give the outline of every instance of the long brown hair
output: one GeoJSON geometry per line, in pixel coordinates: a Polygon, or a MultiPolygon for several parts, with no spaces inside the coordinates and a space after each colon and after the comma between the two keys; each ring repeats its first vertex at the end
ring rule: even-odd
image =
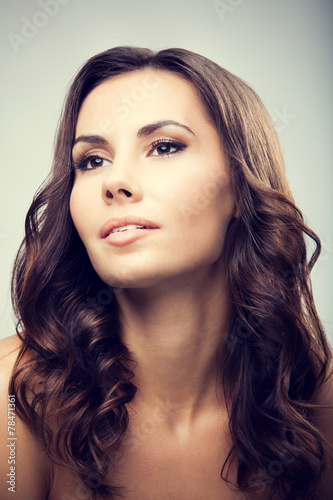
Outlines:
{"type": "Polygon", "coordinates": [[[327,374],[329,349],[313,300],[309,278],[310,271],[320,252],[320,240],[304,223],[301,213],[294,204],[285,176],[280,146],[269,115],[255,92],[243,81],[204,57],[183,49],[167,49],[156,53],[144,48],[117,47],[92,57],[77,74],[69,90],[58,130],[52,173],[35,197],[26,218],[26,234],[16,260],[13,276],[13,302],[18,321],[17,330],[23,344],[11,381],[11,392],[17,394],[17,411],[36,434],[41,434],[43,443],[54,461],[72,468],[96,494],[112,497],[117,494],[117,487],[106,485],[106,477],[110,470],[110,457],[124,437],[128,422],[127,404],[133,399],[136,389],[132,381],[130,354],[118,338],[117,304],[112,290],[96,274],[72,222],[69,210],[69,199],[73,183],[71,152],[80,105],[91,90],[103,81],[116,75],[147,68],[171,71],[181,75],[193,83],[218,131],[226,154],[238,206],[239,217],[231,221],[226,237],[227,284],[231,306],[227,332],[221,332],[221,377],[228,406],[233,447],[225,463],[221,465],[221,477],[228,481],[228,468],[233,460],[237,465],[237,486],[242,491],[270,490],[290,499],[313,498],[325,465],[324,441],[313,420],[315,397],[327,374]],[[308,263],[305,237],[310,237],[317,247],[308,263]]]}

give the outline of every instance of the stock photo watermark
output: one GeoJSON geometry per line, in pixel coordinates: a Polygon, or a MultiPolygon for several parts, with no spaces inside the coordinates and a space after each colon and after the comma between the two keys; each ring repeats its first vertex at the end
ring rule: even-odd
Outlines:
{"type": "Polygon", "coordinates": [[[30,18],[24,17],[21,18],[22,23],[20,33],[10,32],[6,35],[15,53],[18,53],[22,45],[26,45],[29,41],[36,37],[40,30],[46,26],[51,18],[53,18],[59,13],[61,6],[67,5],[71,0],[39,0],[38,4],[41,9],[36,11],[30,18]]]}
{"type": "MultiPolygon", "coordinates": [[[[179,404],[175,404],[168,397],[164,400],[160,398],[155,398],[155,407],[150,416],[143,419],[140,426],[135,431],[131,429],[125,436],[122,442],[122,450],[116,449],[111,452],[109,462],[108,473],[111,474],[116,469],[122,466],[126,461],[127,453],[134,453],[144,445],[145,441],[149,440],[153,434],[159,432],[159,424],[167,421],[168,418],[172,417],[179,407],[179,404]]],[[[83,485],[77,477],[77,486],[75,492],[76,496],[75,500],[84,500],[91,498],[91,491],[97,488],[102,484],[103,479],[98,471],[90,473],[86,479],[86,485],[83,485]]],[[[61,500],[69,500],[69,497],[66,493],[61,495],[61,500]]],[[[74,500],[71,496],[70,500],[74,500]]]]}
{"type": "Polygon", "coordinates": [[[7,439],[8,457],[7,464],[8,462],[8,469],[7,477],[8,491],[15,493],[16,489],[16,439],[17,441],[16,432],[16,416],[15,411],[16,407],[15,402],[15,395],[9,395],[8,398],[7,419],[8,419],[7,429],[8,435],[7,439]]]}
{"type": "Polygon", "coordinates": [[[321,240],[322,247],[321,249],[321,253],[318,259],[318,262],[326,262],[333,254],[333,239],[332,235],[328,235],[324,240],[321,240]]]}
{"type": "Polygon", "coordinates": [[[231,13],[239,6],[245,1],[243,0],[225,0],[227,1],[214,0],[213,2],[213,6],[218,15],[219,19],[223,22],[227,16],[231,13]]]}
{"type": "MultiPolygon", "coordinates": [[[[293,462],[294,458],[293,457],[289,459],[276,460],[269,462],[267,468],[258,469],[258,471],[254,473],[249,476],[248,486],[253,489],[256,494],[262,494],[266,492],[268,487],[274,483],[277,477],[281,475],[285,471],[285,466],[293,462]]],[[[241,492],[236,498],[236,500],[247,500],[248,496],[241,492]]]]}
{"type": "Polygon", "coordinates": [[[222,171],[208,172],[206,181],[202,187],[201,191],[193,189],[192,193],[191,202],[185,203],[179,206],[179,210],[183,218],[189,223],[193,220],[191,219],[196,216],[209,205],[210,202],[219,195],[221,190],[225,185],[226,181],[222,171]]]}
{"type": "Polygon", "coordinates": [[[292,114],[287,110],[287,106],[283,106],[282,109],[273,108],[271,111],[271,116],[277,132],[279,133],[286,129],[286,127],[290,125],[290,123],[296,119],[296,115],[292,114]]]}
{"type": "MultiPolygon", "coordinates": [[[[149,93],[157,88],[161,80],[159,76],[154,71],[145,71],[145,73],[141,80],[141,84],[133,86],[130,92],[121,94],[120,98],[113,100],[110,111],[113,113],[117,114],[120,120],[126,120],[130,115],[131,111],[137,108],[149,95],[149,93]]],[[[108,117],[100,121],[99,128],[102,133],[111,132],[115,129],[115,125],[108,117]]]]}

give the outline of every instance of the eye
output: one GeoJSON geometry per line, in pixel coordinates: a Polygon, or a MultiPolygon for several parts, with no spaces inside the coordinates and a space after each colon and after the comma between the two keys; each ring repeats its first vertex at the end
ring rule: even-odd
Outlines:
{"type": "Polygon", "coordinates": [[[73,165],[74,169],[81,170],[94,170],[94,169],[110,165],[112,164],[112,162],[100,156],[96,155],[84,155],[78,159],[73,165]]]}
{"type": "Polygon", "coordinates": [[[185,149],[187,146],[183,143],[176,141],[167,140],[163,139],[165,140],[158,140],[152,143],[149,156],[169,156],[177,153],[185,149]]]}

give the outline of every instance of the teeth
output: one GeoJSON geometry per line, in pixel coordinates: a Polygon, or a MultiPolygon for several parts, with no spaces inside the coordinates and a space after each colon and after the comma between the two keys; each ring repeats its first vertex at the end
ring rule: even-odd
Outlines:
{"type": "Polygon", "coordinates": [[[112,230],[110,234],[117,232],[120,232],[133,229],[141,229],[145,227],[146,226],[144,226],[129,224],[130,225],[120,226],[122,227],[117,227],[112,230]]]}

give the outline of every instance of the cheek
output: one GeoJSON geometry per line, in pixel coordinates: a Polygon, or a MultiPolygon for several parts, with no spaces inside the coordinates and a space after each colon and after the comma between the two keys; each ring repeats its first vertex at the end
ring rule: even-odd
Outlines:
{"type": "Polygon", "coordinates": [[[202,260],[207,263],[215,262],[220,256],[223,249],[227,227],[235,213],[235,206],[234,197],[229,179],[226,174],[221,174],[217,176],[209,176],[193,184],[188,186],[187,192],[181,197],[181,202],[178,207],[177,215],[178,225],[181,229],[177,236],[180,238],[179,247],[179,252],[183,247],[183,253],[193,260],[202,260]]]}
{"type": "Polygon", "coordinates": [[[222,228],[228,224],[235,211],[235,206],[229,174],[221,169],[220,166],[214,170],[207,172],[205,176],[201,176],[193,180],[188,184],[187,189],[179,204],[179,213],[183,221],[189,225],[195,227],[199,225],[210,226],[219,226],[222,228]]]}

